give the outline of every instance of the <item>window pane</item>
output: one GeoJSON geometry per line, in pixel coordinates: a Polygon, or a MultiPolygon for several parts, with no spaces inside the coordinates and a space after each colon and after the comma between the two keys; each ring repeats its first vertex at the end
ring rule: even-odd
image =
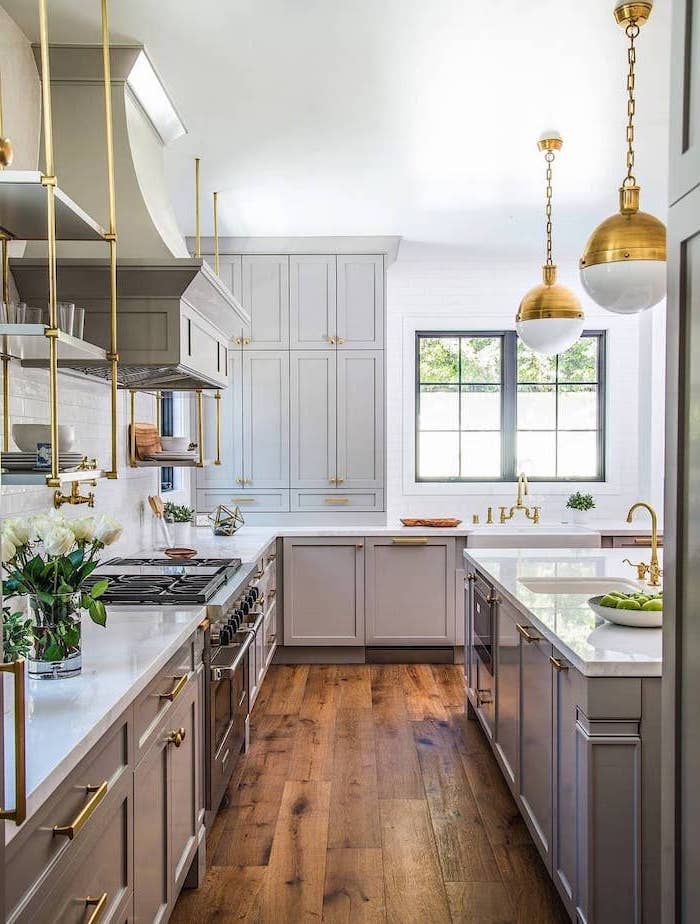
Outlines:
{"type": "Polygon", "coordinates": [[[420,362],[419,371],[421,383],[439,382],[448,383],[458,383],[459,373],[459,338],[438,338],[420,337],[419,341],[420,347],[420,362]]]}
{"type": "Polygon", "coordinates": [[[461,426],[462,430],[499,430],[501,425],[501,393],[500,386],[478,385],[462,386],[462,405],[461,426]]]}
{"type": "Polygon", "coordinates": [[[598,381],[597,364],[598,338],[589,336],[581,338],[565,352],[559,355],[558,378],[559,382],[594,382],[598,381]]]}
{"type": "Polygon", "coordinates": [[[467,478],[498,478],[501,474],[501,436],[499,432],[463,432],[461,435],[462,447],[461,476],[467,478]]]}
{"type": "Polygon", "coordinates": [[[518,428],[524,430],[547,430],[556,428],[556,386],[518,386],[517,415],[518,428]]]}
{"type": "Polygon", "coordinates": [[[501,383],[501,338],[490,338],[468,337],[462,339],[462,366],[461,381],[469,383],[501,383]]]}
{"type": "Polygon", "coordinates": [[[532,351],[519,340],[517,346],[518,382],[543,383],[554,382],[556,378],[556,357],[543,356],[532,351]]]}
{"type": "Polygon", "coordinates": [[[517,439],[517,470],[525,472],[528,476],[539,477],[555,477],[556,473],[555,446],[556,432],[518,432],[517,439]]]}
{"type": "Polygon", "coordinates": [[[420,430],[459,430],[459,395],[458,386],[445,386],[429,385],[420,387],[419,422],[420,430]]]}
{"type": "Polygon", "coordinates": [[[559,410],[558,429],[563,430],[595,430],[597,426],[597,386],[579,385],[561,385],[558,390],[559,410]]]}
{"type": "Polygon", "coordinates": [[[459,433],[423,432],[419,434],[419,477],[424,478],[446,478],[459,476],[459,433]]]}
{"type": "Polygon", "coordinates": [[[558,436],[558,477],[595,477],[597,473],[597,432],[586,433],[568,432],[560,432],[558,436]]]}

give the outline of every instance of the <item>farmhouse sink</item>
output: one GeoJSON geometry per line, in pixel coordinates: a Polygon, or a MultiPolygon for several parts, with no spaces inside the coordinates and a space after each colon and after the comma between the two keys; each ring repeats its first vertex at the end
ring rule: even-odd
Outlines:
{"type": "Polygon", "coordinates": [[[468,547],[477,548],[600,548],[600,533],[585,528],[562,524],[526,524],[520,525],[494,524],[477,526],[469,534],[467,543],[468,547]]]}
{"type": "Polygon", "coordinates": [[[526,588],[534,593],[549,594],[584,594],[588,596],[593,596],[612,591],[628,593],[638,590],[640,585],[631,579],[620,577],[563,577],[531,578],[519,578],[519,582],[526,588]]]}

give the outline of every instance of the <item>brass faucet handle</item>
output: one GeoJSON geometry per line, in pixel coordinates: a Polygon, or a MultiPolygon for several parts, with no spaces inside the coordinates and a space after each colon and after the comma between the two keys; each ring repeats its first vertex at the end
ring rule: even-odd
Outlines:
{"type": "Polygon", "coordinates": [[[539,523],[540,517],[540,506],[534,506],[531,511],[529,507],[525,511],[527,519],[531,520],[535,524],[539,523]]]}
{"type": "Polygon", "coordinates": [[[506,507],[504,506],[500,506],[500,521],[503,525],[509,518],[506,512],[506,507]]]}
{"type": "Polygon", "coordinates": [[[640,581],[644,581],[646,577],[647,573],[651,572],[651,566],[643,562],[635,563],[626,558],[622,562],[628,564],[637,570],[638,578],[640,581]]]}

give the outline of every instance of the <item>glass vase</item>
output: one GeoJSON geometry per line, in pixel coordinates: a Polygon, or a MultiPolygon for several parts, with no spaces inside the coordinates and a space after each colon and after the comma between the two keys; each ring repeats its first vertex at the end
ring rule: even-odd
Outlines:
{"type": "Polygon", "coordinates": [[[38,679],[57,679],[73,677],[79,675],[82,667],[81,630],[81,594],[77,593],[57,595],[48,602],[35,595],[28,595],[28,614],[32,619],[33,644],[27,659],[27,670],[29,678],[38,679]]]}

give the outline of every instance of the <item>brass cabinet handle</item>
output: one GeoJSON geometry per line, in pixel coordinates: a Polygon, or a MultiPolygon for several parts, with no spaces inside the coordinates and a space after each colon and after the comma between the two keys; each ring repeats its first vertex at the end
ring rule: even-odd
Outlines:
{"type": "Polygon", "coordinates": [[[345,497],[325,497],[324,502],[328,504],[332,504],[343,505],[349,503],[349,498],[345,497]]]}
{"type": "Polygon", "coordinates": [[[521,637],[530,644],[541,640],[541,636],[531,635],[528,630],[525,626],[516,623],[516,628],[521,637]]]}
{"type": "Polygon", "coordinates": [[[167,736],[166,740],[169,744],[173,744],[175,747],[179,748],[184,740],[186,736],[186,730],[184,727],[180,727],[179,729],[171,731],[167,736]]]}
{"type": "Polygon", "coordinates": [[[239,477],[236,478],[236,483],[241,486],[244,485],[245,482],[243,478],[239,477]]]}
{"type": "MultiPolygon", "coordinates": [[[[652,545],[652,537],[635,537],[633,541],[634,545],[639,546],[643,546],[647,547],[652,545]]],[[[658,537],[657,542],[658,547],[663,547],[663,537],[658,537]]]]}
{"type": "Polygon", "coordinates": [[[429,542],[427,537],[392,537],[391,544],[400,545],[414,546],[425,545],[429,542]]]}
{"type": "Polygon", "coordinates": [[[329,481],[330,484],[336,484],[338,483],[338,479],[335,477],[329,477],[328,481],[329,481]]]}
{"type": "Polygon", "coordinates": [[[91,797],[85,804],[71,824],[63,826],[53,826],[53,836],[64,836],[71,840],[78,834],[103,800],[107,794],[108,790],[108,781],[106,780],[98,786],[89,785],[85,787],[86,793],[94,793],[91,797]]]}
{"type": "Polygon", "coordinates": [[[467,579],[470,583],[476,581],[476,574],[470,571],[467,575],[467,579]]]}
{"type": "Polygon", "coordinates": [[[26,739],[25,716],[26,709],[25,698],[24,667],[26,661],[22,657],[14,661],[0,664],[0,671],[12,674],[14,679],[14,714],[15,736],[14,758],[15,768],[15,809],[0,809],[0,819],[13,820],[18,826],[26,819],[26,739]]]}
{"type": "Polygon", "coordinates": [[[210,628],[211,623],[209,617],[207,617],[198,625],[198,630],[205,632],[210,628]]]}
{"type": "Polygon", "coordinates": [[[476,694],[477,702],[477,706],[487,705],[492,703],[492,695],[490,690],[484,689],[482,690],[477,690],[476,694]]]}
{"type": "Polygon", "coordinates": [[[336,344],[341,345],[345,343],[345,338],[337,336],[336,336],[335,340],[336,344]]]}
{"type": "Polygon", "coordinates": [[[362,549],[364,548],[364,544],[362,543],[357,543],[356,546],[357,549],[362,549]]]}
{"type": "Polygon", "coordinates": [[[234,497],[231,502],[238,505],[240,504],[255,503],[257,498],[251,497],[234,497]]]}
{"type": "Polygon", "coordinates": [[[275,598],[276,594],[276,590],[277,589],[273,588],[267,591],[267,597],[269,601],[271,601],[275,598]]]}
{"type": "Polygon", "coordinates": [[[175,685],[171,691],[164,693],[159,693],[158,696],[161,699],[166,699],[171,702],[173,702],[183,689],[187,683],[189,678],[189,673],[184,674],[181,678],[177,678],[175,685]]]}
{"type": "Polygon", "coordinates": [[[336,477],[335,482],[337,484],[341,484],[345,483],[345,479],[340,477],[336,477]]]}
{"type": "Polygon", "coordinates": [[[273,644],[276,640],[277,636],[275,632],[268,637],[267,645],[268,644],[269,645],[273,644]]]}
{"type": "Polygon", "coordinates": [[[331,336],[327,336],[329,337],[327,338],[330,345],[335,345],[336,341],[335,337],[331,336]]]}
{"type": "Polygon", "coordinates": [[[557,658],[553,656],[549,656],[549,660],[556,671],[561,672],[565,672],[569,670],[569,666],[561,659],[557,658]]]}
{"type": "Polygon", "coordinates": [[[107,903],[109,893],[105,892],[99,898],[85,897],[84,902],[86,908],[94,907],[95,908],[85,924],[97,924],[101,919],[107,903]]]}

